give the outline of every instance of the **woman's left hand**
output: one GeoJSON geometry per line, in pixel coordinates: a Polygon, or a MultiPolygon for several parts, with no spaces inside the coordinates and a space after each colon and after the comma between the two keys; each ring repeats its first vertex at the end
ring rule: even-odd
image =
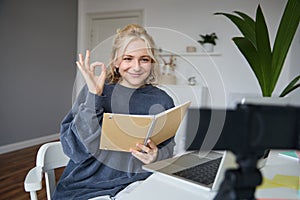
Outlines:
{"type": "Polygon", "coordinates": [[[157,158],[158,153],[158,149],[155,143],[149,139],[147,142],[147,146],[146,146],[142,144],[137,144],[137,147],[142,150],[140,151],[132,149],[130,149],[131,152],[133,156],[140,160],[145,164],[148,164],[154,162],[157,158]]]}

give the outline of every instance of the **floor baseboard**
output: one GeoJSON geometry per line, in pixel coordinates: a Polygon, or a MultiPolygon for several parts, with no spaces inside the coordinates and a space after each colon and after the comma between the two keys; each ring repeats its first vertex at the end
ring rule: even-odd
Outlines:
{"type": "Polygon", "coordinates": [[[32,139],[24,141],[14,143],[6,145],[0,146],[0,154],[6,153],[17,150],[29,147],[40,144],[55,140],[59,139],[59,133],[55,133],[57,134],[54,134],[42,137],[32,139]]]}

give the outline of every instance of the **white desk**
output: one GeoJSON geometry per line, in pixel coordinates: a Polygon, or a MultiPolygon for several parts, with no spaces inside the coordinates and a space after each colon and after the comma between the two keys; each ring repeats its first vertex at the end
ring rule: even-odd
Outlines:
{"type": "MultiPolygon", "coordinates": [[[[217,194],[214,192],[209,192],[199,188],[197,186],[191,185],[177,181],[167,178],[163,175],[158,174],[154,173],[127,196],[121,199],[124,200],[163,200],[167,199],[178,200],[186,199],[190,200],[211,199],[217,194]]],[[[270,155],[265,166],[262,171],[264,177],[272,179],[273,176],[277,174],[296,176],[300,176],[300,163],[296,161],[278,156],[278,151],[271,151],[270,155]]],[[[285,188],[273,188],[271,189],[262,189],[256,190],[256,198],[281,198],[296,199],[300,199],[296,190],[285,188]]]]}

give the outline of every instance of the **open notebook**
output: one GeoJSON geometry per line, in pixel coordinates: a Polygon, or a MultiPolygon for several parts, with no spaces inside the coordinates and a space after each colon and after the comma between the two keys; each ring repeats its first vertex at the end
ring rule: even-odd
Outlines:
{"type": "Polygon", "coordinates": [[[189,101],[160,113],[155,115],[134,115],[126,114],[104,113],[103,117],[102,130],[100,141],[100,149],[119,151],[128,151],[132,148],[136,148],[136,143],[146,144],[149,138],[157,145],[172,137],[174,137],[189,106],[191,102],[189,101]]]}

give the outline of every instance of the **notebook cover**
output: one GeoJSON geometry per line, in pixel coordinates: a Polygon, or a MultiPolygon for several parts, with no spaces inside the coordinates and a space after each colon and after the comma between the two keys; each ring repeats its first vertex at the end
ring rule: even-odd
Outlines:
{"type": "Polygon", "coordinates": [[[103,117],[101,138],[100,139],[100,149],[119,151],[124,151],[129,152],[130,148],[137,149],[136,146],[137,143],[143,144],[147,138],[148,133],[152,120],[156,120],[154,124],[153,131],[150,137],[153,142],[157,145],[175,135],[186,112],[191,102],[190,101],[165,111],[156,115],[128,115],[124,114],[104,113],[103,117]]]}

